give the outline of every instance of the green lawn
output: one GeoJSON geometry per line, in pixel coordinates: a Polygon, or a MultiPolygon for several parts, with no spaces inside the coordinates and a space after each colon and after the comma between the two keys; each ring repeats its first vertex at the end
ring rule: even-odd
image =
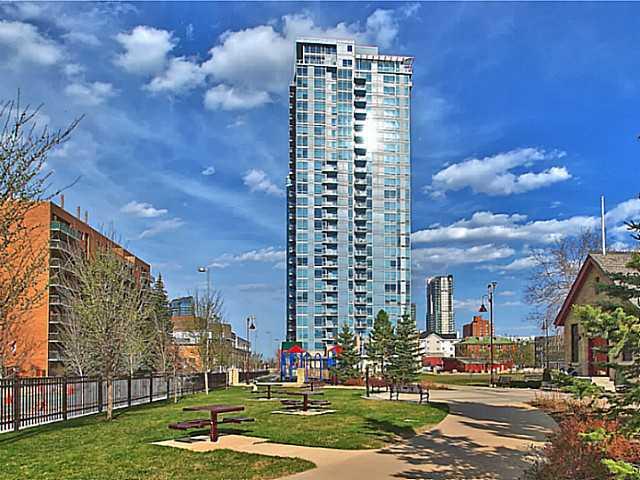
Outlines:
{"type": "Polygon", "coordinates": [[[202,412],[182,412],[182,408],[190,405],[216,403],[244,404],[247,408],[243,415],[255,417],[257,422],[220,427],[222,432],[240,433],[267,438],[275,442],[349,449],[378,447],[396,438],[414,435],[419,429],[442,420],[446,414],[445,407],[360,399],[362,390],[327,390],[324,396],[338,412],[333,414],[314,417],[275,415],[270,414],[280,403],[251,401],[251,395],[246,389],[236,388],[186,398],[175,404],[160,403],[117,412],[117,418],[111,423],[105,422],[102,416],[92,416],[61,423],[0,435],[0,476],[3,480],[16,479],[132,480],[143,479],[166,480],[202,480],[268,479],[312,468],[312,464],[301,459],[278,458],[238,453],[227,450],[205,453],[196,453],[151,445],[150,442],[184,436],[184,432],[169,430],[166,425],[177,420],[202,417],[202,412]]]}

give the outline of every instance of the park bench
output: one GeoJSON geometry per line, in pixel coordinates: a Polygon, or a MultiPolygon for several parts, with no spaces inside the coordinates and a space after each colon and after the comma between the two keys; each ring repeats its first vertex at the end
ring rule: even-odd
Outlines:
{"type": "Polygon", "coordinates": [[[414,394],[419,395],[419,404],[421,404],[426,397],[427,404],[429,401],[429,390],[425,388],[419,384],[397,385],[389,385],[390,400],[394,400],[393,399],[394,392],[396,396],[396,400],[398,400],[401,393],[406,394],[414,394]]]}
{"type": "Polygon", "coordinates": [[[510,386],[512,381],[512,377],[508,376],[499,376],[497,381],[497,385],[503,387],[508,387],[510,386]]]}
{"type": "MultiPolygon", "coordinates": [[[[183,421],[179,422],[170,424],[169,427],[170,429],[181,430],[187,430],[199,428],[210,427],[211,423],[211,419],[197,419],[193,420],[183,421]]],[[[216,421],[217,425],[224,424],[232,423],[237,424],[245,422],[254,422],[256,418],[246,417],[229,417],[216,421]]]]}
{"type": "Polygon", "coordinates": [[[384,380],[385,379],[372,377],[373,378],[369,378],[369,386],[370,392],[375,393],[379,393],[383,391],[383,390],[386,391],[389,387],[388,383],[384,380]]]}

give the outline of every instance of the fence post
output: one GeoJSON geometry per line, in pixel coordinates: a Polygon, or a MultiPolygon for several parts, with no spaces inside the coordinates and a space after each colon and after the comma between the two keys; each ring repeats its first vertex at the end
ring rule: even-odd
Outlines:
{"type": "Polygon", "coordinates": [[[63,420],[67,421],[68,417],[68,402],[67,395],[68,383],[66,375],[65,375],[62,380],[62,400],[63,420]]]}
{"type": "Polygon", "coordinates": [[[21,407],[21,389],[20,378],[16,376],[13,383],[13,403],[14,425],[14,431],[18,431],[20,427],[21,407]]]}
{"type": "Polygon", "coordinates": [[[127,403],[128,407],[132,407],[132,378],[130,374],[127,378],[127,403]]]}
{"type": "Polygon", "coordinates": [[[149,402],[152,403],[153,401],[153,373],[151,373],[149,379],[149,402]]]}
{"type": "Polygon", "coordinates": [[[98,396],[98,413],[102,412],[103,408],[103,396],[102,381],[101,377],[97,377],[96,382],[97,382],[98,396]]]}
{"type": "Polygon", "coordinates": [[[166,388],[166,398],[168,402],[170,399],[170,378],[169,376],[165,374],[166,388]]]}

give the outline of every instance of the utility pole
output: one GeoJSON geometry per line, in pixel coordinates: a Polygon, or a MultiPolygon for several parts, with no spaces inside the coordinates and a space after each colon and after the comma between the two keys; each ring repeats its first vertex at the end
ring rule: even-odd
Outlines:
{"type": "Polygon", "coordinates": [[[497,282],[493,281],[488,286],[488,296],[490,308],[490,363],[491,361],[490,370],[490,384],[493,388],[494,384],[494,296],[497,282]]]}
{"type": "Polygon", "coordinates": [[[208,396],[209,390],[209,382],[210,352],[209,354],[211,331],[210,324],[211,310],[213,306],[211,303],[210,292],[210,267],[202,266],[197,268],[199,273],[206,273],[206,279],[207,283],[206,290],[206,298],[205,303],[206,307],[205,312],[206,317],[205,322],[205,332],[206,336],[205,343],[205,354],[204,377],[205,392],[208,396]]]}

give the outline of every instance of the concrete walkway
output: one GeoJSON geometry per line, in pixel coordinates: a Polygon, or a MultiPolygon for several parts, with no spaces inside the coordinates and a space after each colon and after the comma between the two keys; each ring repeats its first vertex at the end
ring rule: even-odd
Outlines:
{"type": "Polygon", "coordinates": [[[451,412],[446,419],[432,430],[421,434],[407,441],[395,444],[380,450],[351,452],[348,456],[338,455],[328,463],[317,464],[318,468],[288,477],[287,480],[390,479],[470,480],[517,480],[527,465],[530,447],[541,445],[555,424],[551,418],[524,403],[534,397],[534,391],[515,389],[494,389],[475,387],[455,387],[454,391],[432,391],[431,401],[448,403],[451,412]]]}

